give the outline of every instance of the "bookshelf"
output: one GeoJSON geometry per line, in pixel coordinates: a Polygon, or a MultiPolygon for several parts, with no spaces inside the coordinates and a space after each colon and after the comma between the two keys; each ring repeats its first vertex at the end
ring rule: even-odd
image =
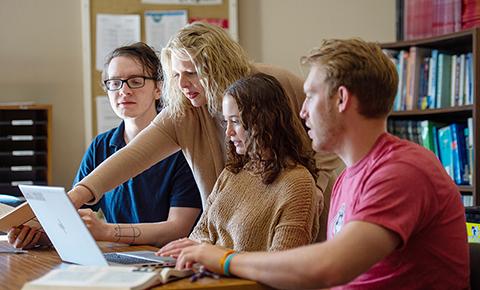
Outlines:
{"type": "Polygon", "coordinates": [[[47,185],[51,183],[52,174],[51,159],[51,129],[52,109],[51,105],[20,104],[12,105],[9,104],[5,105],[0,104],[0,194],[16,196],[22,196],[17,186],[19,184],[30,184],[47,185]]]}
{"type": "Polygon", "coordinates": [[[457,184],[465,206],[480,205],[480,175],[478,171],[480,164],[478,156],[479,143],[478,136],[480,136],[478,115],[480,111],[480,54],[480,31],[477,27],[467,30],[435,37],[381,44],[382,48],[391,55],[397,66],[400,82],[394,109],[388,117],[389,131],[400,137],[409,139],[427,147],[423,138],[433,130],[425,127],[429,121],[435,129],[432,139],[437,138],[433,145],[437,150],[430,149],[435,152],[448,171],[452,170],[451,177],[457,184]],[[459,164],[455,172],[454,164],[447,168],[444,161],[449,158],[442,158],[441,142],[446,142],[440,134],[443,127],[452,127],[452,123],[464,126],[454,130],[462,131],[466,136],[461,136],[457,139],[463,141],[466,151],[461,154],[459,149],[461,141],[451,142],[452,153],[449,153],[453,161],[459,164]],[[463,168],[468,172],[468,179],[460,183],[457,177],[464,173],[458,167],[463,168]],[[448,57],[452,59],[450,67],[439,61],[441,53],[444,59],[448,57]],[[444,86],[446,83],[448,90],[439,90],[439,86],[444,86]],[[403,103],[410,98],[410,106],[403,103]],[[464,166],[461,162],[468,162],[468,168],[464,166]],[[400,59],[408,53],[408,58],[400,59]],[[442,99],[445,94],[447,103],[442,99]],[[420,50],[422,56],[417,56],[420,50]]]}

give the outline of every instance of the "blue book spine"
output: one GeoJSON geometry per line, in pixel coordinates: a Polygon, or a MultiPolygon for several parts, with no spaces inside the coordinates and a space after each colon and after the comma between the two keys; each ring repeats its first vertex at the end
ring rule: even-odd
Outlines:
{"type": "Polygon", "coordinates": [[[429,67],[429,78],[428,99],[428,108],[436,108],[437,89],[438,67],[438,55],[439,51],[435,49],[433,50],[432,50],[429,67]]]}
{"type": "Polygon", "coordinates": [[[472,61],[472,53],[467,53],[466,58],[466,104],[468,105],[473,104],[473,80],[472,61]]]}
{"type": "Polygon", "coordinates": [[[470,154],[469,141],[470,136],[469,135],[469,130],[467,125],[464,130],[464,134],[465,138],[464,137],[465,142],[466,162],[466,173],[468,181],[467,183],[470,185],[472,185],[472,166],[470,158],[470,154]]]}
{"type": "Polygon", "coordinates": [[[402,80],[402,84],[400,92],[400,111],[404,111],[407,109],[406,105],[406,101],[407,97],[408,75],[407,70],[408,72],[408,66],[409,52],[405,51],[402,50],[400,54],[402,58],[400,62],[401,64],[402,80]]]}
{"type": "Polygon", "coordinates": [[[454,177],[453,164],[452,143],[451,126],[446,126],[438,129],[438,135],[440,151],[440,159],[442,164],[446,171],[453,179],[454,177]]]}
{"type": "Polygon", "coordinates": [[[433,126],[432,128],[433,138],[433,150],[438,159],[441,160],[440,153],[438,133],[438,128],[437,126],[433,126]]]}
{"type": "Polygon", "coordinates": [[[393,111],[400,111],[401,109],[401,96],[403,80],[403,54],[401,51],[397,56],[395,64],[396,64],[397,73],[399,78],[398,86],[393,107],[393,111]]]}
{"type": "Polygon", "coordinates": [[[465,141],[465,136],[464,131],[466,126],[462,124],[455,123],[451,124],[452,144],[453,161],[454,177],[455,183],[461,185],[465,185],[469,183],[468,176],[468,165],[465,141]]]}

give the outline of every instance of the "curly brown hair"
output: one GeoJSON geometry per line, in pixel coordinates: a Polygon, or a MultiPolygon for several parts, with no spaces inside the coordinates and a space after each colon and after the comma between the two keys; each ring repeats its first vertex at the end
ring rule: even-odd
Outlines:
{"type": "Polygon", "coordinates": [[[232,97],[237,103],[242,124],[247,133],[246,148],[246,155],[237,155],[234,144],[227,139],[227,156],[226,169],[236,174],[243,169],[250,170],[261,175],[263,184],[272,184],[284,168],[292,168],[299,164],[307,168],[316,181],[318,174],[318,169],[315,162],[313,150],[300,122],[299,118],[294,112],[289,103],[289,99],[278,80],[274,77],[263,73],[259,73],[240,79],[228,87],[224,94],[232,97]]]}

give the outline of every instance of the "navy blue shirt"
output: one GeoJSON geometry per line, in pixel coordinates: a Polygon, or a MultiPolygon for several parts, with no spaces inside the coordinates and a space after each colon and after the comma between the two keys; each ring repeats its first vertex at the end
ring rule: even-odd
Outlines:
{"type": "MultiPolygon", "coordinates": [[[[105,193],[98,203],[91,207],[95,210],[102,209],[108,223],[139,223],[158,222],[167,220],[170,207],[183,207],[202,208],[201,198],[192,173],[181,151],[161,161],[145,171],[110,191],[105,193]]],[[[97,167],[103,161],[125,146],[124,135],[124,121],[119,127],[98,135],[92,142],[84,156],[73,184],[75,184],[81,180],[97,167]]]]}

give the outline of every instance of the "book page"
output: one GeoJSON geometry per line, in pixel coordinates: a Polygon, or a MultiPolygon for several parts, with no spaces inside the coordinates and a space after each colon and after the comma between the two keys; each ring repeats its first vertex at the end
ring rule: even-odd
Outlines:
{"type": "Polygon", "coordinates": [[[8,232],[12,228],[23,224],[29,221],[35,217],[33,212],[27,202],[25,202],[11,211],[0,217],[0,231],[4,232],[8,232]]]}
{"type": "Polygon", "coordinates": [[[96,68],[98,71],[102,71],[106,58],[106,56],[116,48],[122,46],[134,43],[135,42],[141,41],[141,34],[140,15],[128,14],[123,15],[113,14],[96,14],[96,68]]]}
{"type": "Polygon", "coordinates": [[[76,287],[82,287],[96,289],[142,289],[159,283],[156,272],[134,271],[134,267],[109,267],[85,266],[73,265],[66,268],[52,270],[48,273],[40,278],[28,283],[29,285],[24,289],[35,289],[35,286],[44,286],[69,288],[67,286],[76,287]]]}

